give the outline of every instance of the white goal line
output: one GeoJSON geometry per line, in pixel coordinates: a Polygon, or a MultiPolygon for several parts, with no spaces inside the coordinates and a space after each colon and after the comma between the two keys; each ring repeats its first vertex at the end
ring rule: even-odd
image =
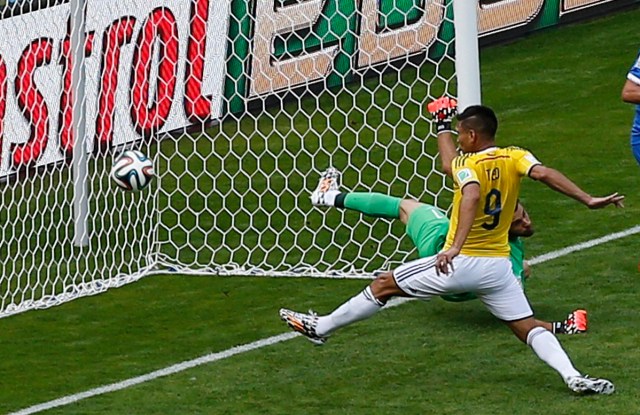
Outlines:
{"type": "MultiPolygon", "coordinates": [[[[287,332],[282,334],[263,339],[250,343],[233,347],[220,352],[212,353],[139,376],[122,381],[99,387],[32,406],[9,414],[10,415],[28,415],[71,404],[85,399],[104,394],[121,390],[162,377],[174,374],[199,366],[228,358],[243,353],[289,340],[301,335],[293,332],[287,332]]],[[[624,231],[618,232],[567,247],[532,258],[528,261],[534,265],[556,259],[563,256],[635,234],[640,233],[640,224],[624,231]]],[[[389,302],[384,309],[397,306],[411,300],[407,298],[398,298],[389,302]]]]}

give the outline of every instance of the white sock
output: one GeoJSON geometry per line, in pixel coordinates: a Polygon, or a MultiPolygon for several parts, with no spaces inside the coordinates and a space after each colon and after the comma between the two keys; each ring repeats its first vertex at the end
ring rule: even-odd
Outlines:
{"type": "Polygon", "coordinates": [[[536,327],[529,332],[527,338],[527,344],[531,347],[538,357],[559,373],[566,383],[569,377],[577,376],[581,376],[580,372],[576,370],[566,353],[555,336],[550,332],[542,327],[536,327]]]}
{"type": "Polygon", "coordinates": [[[325,336],[329,335],[334,331],[340,328],[355,322],[369,318],[380,310],[384,304],[377,300],[372,293],[370,287],[366,287],[364,290],[340,306],[327,316],[318,317],[318,321],[316,327],[316,333],[320,336],[325,336]]]}

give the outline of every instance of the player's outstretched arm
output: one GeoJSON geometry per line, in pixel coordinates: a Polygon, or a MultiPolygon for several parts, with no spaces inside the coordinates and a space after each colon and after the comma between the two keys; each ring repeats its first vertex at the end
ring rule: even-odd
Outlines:
{"type": "Polygon", "coordinates": [[[438,134],[437,138],[438,144],[438,149],[441,160],[441,171],[447,175],[452,177],[452,169],[451,165],[453,160],[458,154],[455,145],[453,141],[453,135],[450,131],[446,131],[438,134]]]}
{"type": "Polygon", "coordinates": [[[446,96],[440,98],[431,102],[426,106],[435,121],[436,127],[439,154],[441,159],[442,166],[441,170],[446,174],[450,176],[452,175],[451,163],[457,154],[455,145],[453,141],[452,126],[452,121],[457,112],[457,100],[446,96]]]}
{"type": "Polygon", "coordinates": [[[640,104],[640,85],[634,82],[629,79],[627,79],[623,87],[621,97],[623,101],[628,103],[635,104],[640,104]]]}
{"type": "Polygon", "coordinates": [[[587,193],[560,172],[552,168],[541,165],[537,165],[531,168],[529,176],[544,183],[551,188],[572,198],[582,203],[591,209],[595,209],[602,208],[611,204],[617,207],[623,207],[624,196],[616,193],[603,197],[594,197],[587,193]]]}

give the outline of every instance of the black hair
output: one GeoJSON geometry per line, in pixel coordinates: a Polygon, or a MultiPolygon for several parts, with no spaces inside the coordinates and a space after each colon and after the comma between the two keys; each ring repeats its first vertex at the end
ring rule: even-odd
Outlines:
{"type": "Polygon", "coordinates": [[[496,134],[498,126],[498,121],[494,111],[490,108],[482,105],[472,105],[467,108],[457,116],[458,122],[464,122],[465,128],[472,129],[493,139],[496,134]]]}

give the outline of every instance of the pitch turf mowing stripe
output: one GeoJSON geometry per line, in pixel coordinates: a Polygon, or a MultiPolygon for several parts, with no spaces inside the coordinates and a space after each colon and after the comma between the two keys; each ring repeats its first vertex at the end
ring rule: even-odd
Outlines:
{"type": "MultiPolygon", "coordinates": [[[[9,414],[10,415],[28,415],[74,403],[84,399],[124,389],[162,377],[178,373],[198,366],[228,358],[232,356],[289,340],[301,334],[288,332],[235,347],[219,352],[210,354],[191,360],[183,362],[143,375],[89,390],[32,406],[9,414]]],[[[580,251],[615,240],[640,233],[640,224],[624,231],[614,233],[598,238],[554,251],[532,258],[529,262],[533,264],[538,264],[553,260],[571,253],[580,251]]],[[[382,310],[394,307],[411,300],[406,298],[398,298],[389,302],[382,310]]]]}

